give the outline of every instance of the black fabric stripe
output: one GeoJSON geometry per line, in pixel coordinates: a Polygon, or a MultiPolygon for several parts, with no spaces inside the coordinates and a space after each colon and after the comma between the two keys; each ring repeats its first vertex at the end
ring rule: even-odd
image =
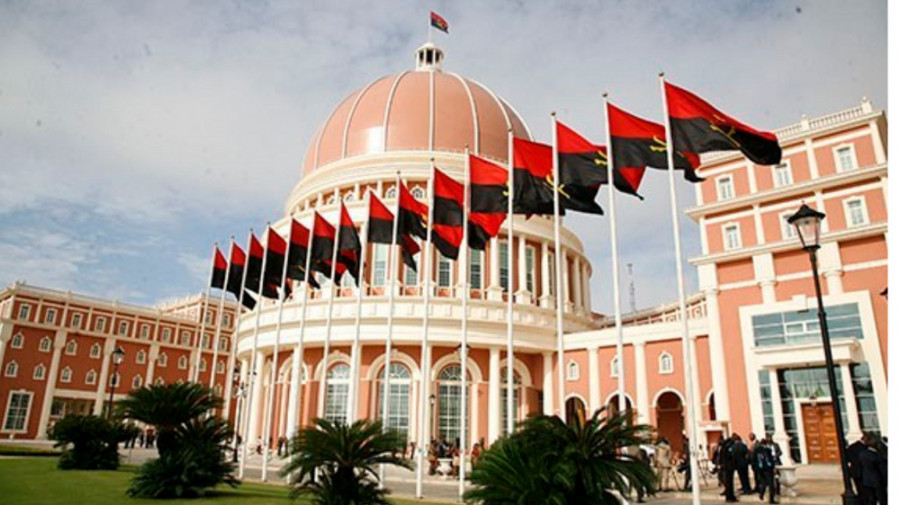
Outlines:
{"type": "MultiPolygon", "coordinates": [[[[550,215],[554,214],[554,203],[553,188],[547,180],[533,176],[528,170],[517,168],[514,171],[514,187],[513,210],[514,214],[527,214],[550,215]]],[[[560,208],[561,214],[564,209],[560,208]]]]}
{"type": "Polygon", "coordinates": [[[400,208],[399,215],[399,233],[402,235],[408,235],[420,238],[421,239],[425,239],[427,235],[427,231],[422,218],[414,212],[406,209],[400,208]]]}
{"type": "Polygon", "coordinates": [[[507,185],[472,185],[471,187],[471,198],[470,207],[472,212],[489,213],[506,213],[508,208],[507,197],[507,185]]]}
{"type": "Polygon", "coordinates": [[[748,158],[755,163],[762,165],[772,165],[780,163],[782,153],[778,142],[730,125],[715,126],[708,120],[704,118],[671,118],[672,136],[677,151],[691,152],[699,154],[714,151],[730,151],[739,150],[748,158]]]}
{"type": "Polygon", "coordinates": [[[435,196],[434,201],[434,215],[433,219],[436,224],[440,224],[452,226],[462,226],[462,222],[463,210],[457,201],[439,196],[435,196]]]}
{"type": "Polygon", "coordinates": [[[478,250],[484,251],[488,242],[490,241],[491,237],[482,227],[474,223],[470,222],[468,224],[468,244],[470,248],[478,250]]]}
{"type": "Polygon", "coordinates": [[[446,240],[437,233],[433,233],[432,240],[434,245],[443,256],[450,259],[457,260],[459,253],[459,247],[452,244],[446,240]]]}
{"type": "Polygon", "coordinates": [[[368,242],[372,243],[391,244],[393,241],[393,222],[390,220],[386,220],[375,218],[370,218],[368,230],[368,242]]]}

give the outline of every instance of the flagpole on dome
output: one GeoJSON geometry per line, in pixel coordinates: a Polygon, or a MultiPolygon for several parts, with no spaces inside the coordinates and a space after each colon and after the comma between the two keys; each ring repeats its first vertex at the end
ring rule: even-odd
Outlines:
{"type": "Polygon", "coordinates": [[[431,247],[432,241],[434,210],[434,175],[435,169],[434,158],[431,157],[431,171],[426,196],[431,203],[428,209],[428,220],[426,228],[426,241],[423,249],[424,261],[424,268],[423,291],[424,305],[421,360],[421,381],[420,394],[419,445],[417,452],[416,497],[423,498],[422,493],[425,451],[430,442],[429,418],[428,411],[430,398],[426,396],[430,390],[430,363],[431,355],[428,340],[430,301],[432,256],[434,252],[431,247]]]}
{"type": "Polygon", "coordinates": [[[320,388],[318,398],[318,402],[322,412],[322,418],[326,417],[327,407],[325,402],[326,400],[330,345],[332,326],[333,310],[334,300],[338,291],[335,288],[335,280],[337,264],[338,251],[340,247],[340,240],[341,232],[340,219],[342,203],[341,202],[338,212],[338,222],[335,228],[335,237],[333,243],[329,290],[329,300],[327,312],[325,339],[323,351],[322,366],[322,376],[320,382],[320,388]]]}
{"type": "Polygon", "coordinates": [[[469,272],[470,268],[468,238],[468,217],[470,201],[469,188],[470,155],[469,146],[465,146],[465,159],[462,216],[463,233],[460,251],[461,256],[458,262],[462,288],[461,344],[460,351],[461,375],[459,430],[459,480],[458,495],[461,501],[465,488],[466,450],[467,446],[466,433],[468,427],[466,423],[467,403],[467,394],[468,324],[468,300],[470,295],[469,282],[469,272]]]}
{"type": "MultiPolygon", "coordinates": [[[[242,456],[239,468],[239,479],[243,479],[248,454],[246,449],[250,443],[249,436],[251,416],[258,414],[252,411],[254,406],[254,401],[258,401],[255,391],[261,384],[262,377],[260,376],[263,368],[260,362],[261,357],[258,352],[258,336],[263,298],[262,294],[264,285],[267,254],[263,247],[262,261],[257,293],[257,299],[255,308],[256,314],[253,333],[249,380],[250,386],[245,410],[247,414],[244,428],[242,456]]],[[[245,269],[249,269],[249,262],[252,255],[252,233],[251,236],[251,246],[248,252],[248,261],[245,269]]],[[[271,224],[267,222],[266,226],[267,232],[271,224]]]]}
{"type": "Polygon", "coordinates": [[[507,414],[506,433],[512,435],[514,427],[514,380],[513,370],[515,362],[514,357],[513,334],[514,282],[514,266],[513,255],[514,227],[513,223],[514,207],[514,139],[512,128],[508,128],[508,170],[509,174],[508,211],[507,256],[507,337],[506,410],[507,414]]]}
{"type": "MultiPolygon", "coordinates": [[[[200,327],[196,342],[197,357],[193,368],[191,380],[196,383],[200,383],[200,365],[202,358],[202,343],[206,327],[206,314],[209,305],[208,301],[211,293],[212,279],[215,269],[215,262],[218,250],[218,241],[214,242],[212,259],[209,276],[207,278],[207,284],[203,298],[200,314],[200,327]]],[[[214,378],[214,373],[210,375],[214,378]]]]}
{"type": "Polygon", "coordinates": [[[626,409],[625,386],[624,343],[621,308],[621,302],[617,239],[617,228],[615,194],[615,167],[611,129],[609,118],[609,108],[608,93],[603,92],[604,118],[606,126],[607,170],[610,231],[610,240],[613,286],[613,298],[616,339],[617,381],[617,408],[619,413],[624,413],[626,409]]]}
{"type": "MultiPolygon", "coordinates": [[[[287,297],[287,285],[288,249],[292,239],[293,226],[291,226],[285,243],[284,256],[280,284],[281,290],[275,330],[275,341],[269,381],[269,388],[267,402],[265,409],[266,414],[264,436],[266,443],[264,453],[261,480],[266,483],[268,476],[268,454],[270,450],[268,441],[272,439],[272,432],[274,421],[274,410],[275,393],[279,364],[279,354],[284,304],[287,297]]],[[[274,233],[270,228],[268,234],[274,233]]]]}
{"type": "MultiPolygon", "coordinates": [[[[395,292],[399,285],[399,266],[396,261],[395,252],[398,243],[400,202],[400,171],[397,171],[395,185],[395,205],[392,226],[392,240],[388,252],[388,263],[390,270],[390,277],[388,291],[389,303],[387,321],[387,335],[385,343],[385,360],[382,383],[383,389],[382,426],[384,431],[388,429],[390,401],[390,374],[393,331],[393,320],[395,297],[395,292]]],[[[385,464],[381,463],[379,467],[379,487],[383,489],[385,464]]]]}
{"type": "Polygon", "coordinates": [[[366,218],[363,222],[360,237],[361,244],[360,249],[361,250],[358,267],[356,311],[354,340],[351,349],[351,376],[350,393],[348,395],[347,424],[352,424],[357,418],[356,411],[358,407],[359,387],[361,314],[363,294],[365,287],[365,271],[368,242],[367,238],[371,192],[367,190],[365,197],[366,218]]]}
{"type": "MultiPolygon", "coordinates": [[[[232,260],[232,256],[234,243],[234,236],[232,235],[230,239],[229,259],[227,265],[223,285],[221,289],[220,298],[217,308],[216,315],[216,328],[212,344],[213,352],[209,386],[211,389],[215,387],[216,368],[218,359],[218,352],[219,348],[218,343],[221,336],[221,331],[223,320],[224,304],[227,292],[227,288],[230,277],[230,265],[232,260]]],[[[230,382],[230,374],[226,372],[225,377],[226,383],[230,382]]]]}
{"type": "Polygon", "coordinates": [[[554,244],[555,274],[556,316],[557,358],[558,416],[565,421],[565,387],[564,364],[564,311],[561,272],[562,274],[562,262],[560,232],[561,224],[559,193],[559,163],[557,125],[558,121],[554,110],[551,114],[552,122],[552,147],[553,151],[552,156],[554,184],[557,186],[554,192],[554,244]]]}
{"type": "MultiPolygon", "coordinates": [[[[247,254],[244,252],[244,264],[242,268],[241,281],[239,288],[238,303],[236,307],[234,322],[234,328],[230,342],[229,353],[228,374],[233,373],[236,358],[237,346],[237,337],[239,329],[239,319],[244,308],[243,303],[247,272],[247,254]]],[[[240,430],[244,424],[243,418],[244,414],[241,410],[246,410],[245,403],[243,399],[244,392],[243,388],[243,384],[239,384],[239,396],[235,403],[235,423],[232,446],[235,456],[240,448],[238,442],[240,430]],[[243,409],[237,409],[239,403],[243,409]]],[[[226,402],[226,412],[224,418],[228,419],[228,406],[230,401],[230,391],[232,380],[226,380],[226,394],[229,398],[226,402]]],[[[231,249],[230,256],[229,271],[231,270],[234,248],[231,249]]],[[[248,245],[252,239],[253,231],[251,227],[248,238],[248,245]]],[[[244,370],[249,376],[252,370],[244,370]]]]}
{"type": "Polygon", "coordinates": [[[664,122],[666,134],[667,157],[671,211],[675,252],[676,269],[679,301],[679,312],[682,328],[682,346],[683,360],[685,364],[685,385],[688,416],[689,432],[690,469],[692,477],[692,504],[700,505],[700,492],[698,474],[698,460],[699,452],[696,447],[699,442],[698,427],[694,405],[696,396],[692,369],[694,365],[691,361],[691,346],[686,306],[685,285],[682,261],[681,241],[678,220],[677,198],[675,188],[674,157],[674,143],[672,138],[671,123],[666,96],[664,73],[660,72],[659,80],[662,97],[664,122]]]}

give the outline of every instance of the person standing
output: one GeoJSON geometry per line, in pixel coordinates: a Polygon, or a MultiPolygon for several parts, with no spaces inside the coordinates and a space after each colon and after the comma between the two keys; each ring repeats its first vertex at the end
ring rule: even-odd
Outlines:
{"type": "Polygon", "coordinates": [[[866,450],[859,452],[859,461],[862,473],[862,486],[861,501],[862,505],[887,505],[887,488],[886,457],[879,453],[877,446],[877,441],[872,435],[868,433],[864,435],[866,450]]]}
{"type": "Polygon", "coordinates": [[[764,441],[757,439],[755,434],[751,432],[748,437],[749,441],[749,447],[751,458],[750,465],[753,475],[753,484],[752,491],[756,493],[760,493],[760,482],[761,476],[755,463],[755,459],[753,456],[758,445],[762,444],[764,441]]]}
{"type": "Polygon", "coordinates": [[[757,486],[757,491],[761,501],[765,498],[767,488],[769,492],[769,504],[775,503],[775,484],[774,480],[775,466],[775,462],[774,453],[771,447],[764,441],[757,441],[754,445],[751,459],[757,486]]]}
{"type": "Polygon", "coordinates": [[[741,485],[741,494],[748,494],[752,493],[749,481],[749,466],[750,460],[748,448],[739,435],[735,433],[733,439],[732,449],[736,468],[741,485]]]}
{"type": "Polygon", "coordinates": [[[860,459],[860,455],[866,450],[865,435],[863,435],[860,439],[849,445],[846,452],[849,472],[858,496],[862,497],[863,493],[862,486],[862,468],[860,459]]]}
{"type": "Polygon", "coordinates": [[[658,474],[658,484],[657,488],[661,491],[669,490],[668,484],[670,479],[672,478],[671,469],[671,448],[666,438],[662,438],[658,441],[655,452],[658,474]]]}
{"type": "Polygon", "coordinates": [[[722,477],[724,488],[725,502],[732,503],[738,501],[734,490],[734,479],[736,468],[736,460],[734,454],[733,446],[735,441],[734,437],[729,437],[720,445],[719,452],[720,450],[719,458],[721,462],[722,472],[722,477]]]}

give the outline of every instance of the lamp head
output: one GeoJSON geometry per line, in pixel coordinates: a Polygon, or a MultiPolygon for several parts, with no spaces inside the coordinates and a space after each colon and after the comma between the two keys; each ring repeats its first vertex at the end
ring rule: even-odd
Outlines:
{"type": "Polygon", "coordinates": [[[788,223],[794,226],[801,243],[804,250],[809,251],[816,251],[820,246],[820,236],[821,222],[825,219],[825,214],[803,204],[798,211],[787,219],[788,223]]]}

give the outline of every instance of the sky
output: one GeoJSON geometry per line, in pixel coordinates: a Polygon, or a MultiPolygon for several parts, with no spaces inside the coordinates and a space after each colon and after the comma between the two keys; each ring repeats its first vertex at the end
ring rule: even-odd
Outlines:
{"type": "MultiPolygon", "coordinates": [[[[550,142],[550,111],[557,111],[561,120],[600,143],[604,136],[602,92],[623,109],[661,122],[658,71],[665,71],[668,79],[703,96],[729,114],[759,129],[772,129],[858,105],[867,95],[878,109],[887,109],[887,1],[553,1],[549,2],[493,1],[149,1],[133,2],[0,0],[0,287],[20,279],[36,285],[143,304],[199,292],[205,287],[213,241],[226,242],[283,215],[286,198],[301,176],[301,165],[310,137],[344,96],[380,76],[412,68],[414,50],[426,40],[429,9],[448,20],[451,34],[436,33],[433,40],[445,50],[444,68],[485,84],[516,107],[538,140],[550,142]]],[[[619,252],[625,310],[631,309],[626,264],[632,264],[637,309],[677,300],[667,181],[664,172],[648,172],[642,190],[644,202],[624,195],[617,198],[619,252]]],[[[582,240],[593,267],[591,285],[594,311],[613,311],[608,219],[576,214],[565,221],[582,240]]],[[[680,222],[686,259],[700,254],[698,225],[683,215],[680,222]]],[[[684,182],[677,189],[681,209],[694,205],[694,188],[684,182]]],[[[688,292],[696,291],[696,272],[686,264],[688,292]]]]}

